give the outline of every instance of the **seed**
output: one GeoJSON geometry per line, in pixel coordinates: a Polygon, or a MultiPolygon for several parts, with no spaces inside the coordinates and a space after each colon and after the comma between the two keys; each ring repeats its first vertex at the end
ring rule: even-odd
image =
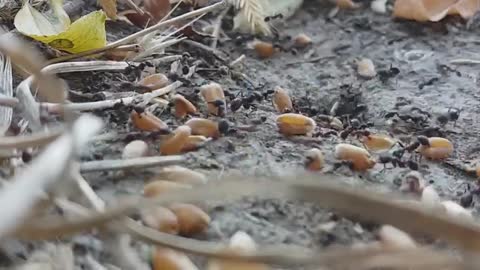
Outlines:
{"type": "Polygon", "coordinates": [[[185,236],[191,236],[202,232],[206,230],[211,220],[207,213],[206,214],[203,210],[196,206],[191,204],[176,203],[170,206],[169,208],[177,217],[180,227],[179,234],[185,236]]]}
{"type": "Polygon", "coordinates": [[[175,109],[175,116],[178,118],[183,118],[188,115],[191,114],[195,114],[197,111],[196,107],[189,101],[186,98],[179,94],[177,94],[173,97],[175,109]]]}
{"type": "Polygon", "coordinates": [[[150,132],[163,130],[168,129],[168,126],[161,120],[150,112],[146,112],[138,113],[137,111],[133,110],[131,113],[131,120],[133,124],[136,128],[141,130],[144,131],[150,131],[150,132]]]}
{"type": "Polygon", "coordinates": [[[190,136],[189,136],[188,140],[184,146],[183,145],[182,152],[194,151],[210,140],[204,136],[198,135],[192,135],[190,136]]]}
{"type": "Polygon", "coordinates": [[[122,155],[122,159],[126,159],[143,157],[148,155],[149,151],[149,147],[148,146],[144,141],[140,140],[134,140],[127,144],[123,150],[122,155]]]}
{"type": "Polygon", "coordinates": [[[376,72],[375,67],[373,63],[370,59],[366,58],[360,59],[362,60],[357,61],[357,71],[359,75],[365,78],[372,78],[376,76],[376,72]]]}
{"type": "Polygon", "coordinates": [[[143,195],[146,197],[153,197],[158,196],[163,193],[168,193],[166,192],[178,190],[187,189],[191,188],[191,186],[187,184],[179,182],[174,182],[163,180],[154,180],[144,186],[143,195]]]}
{"type": "Polygon", "coordinates": [[[184,167],[178,166],[169,166],[162,168],[158,174],[156,175],[155,179],[160,179],[172,181],[178,183],[195,186],[198,185],[206,184],[208,181],[207,177],[203,174],[189,169],[184,167]]]}
{"type": "Polygon", "coordinates": [[[270,58],[275,53],[275,49],[272,43],[255,40],[257,41],[253,41],[251,45],[255,50],[258,56],[263,59],[268,58],[270,58]]]}
{"type": "Polygon", "coordinates": [[[142,212],[141,216],[144,223],[146,225],[161,232],[172,234],[178,234],[180,227],[178,220],[176,216],[172,211],[167,208],[163,207],[157,207],[147,211],[142,212]]]}
{"type": "Polygon", "coordinates": [[[207,104],[209,114],[220,116],[224,114],[226,107],[225,97],[223,89],[221,85],[217,83],[213,82],[212,83],[205,85],[200,88],[200,93],[207,104]]]}
{"type": "Polygon", "coordinates": [[[379,135],[371,134],[367,136],[362,136],[360,140],[365,146],[368,150],[375,151],[387,150],[393,147],[396,143],[393,139],[389,137],[384,135],[379,135]]]}
{"type": "Polygon", "coordinates": [[[335,156],[337,159],[351,162],[354,170],[359,171],[363,171],[367,170],[371,168],[375,165],[375,161],[371,157],[367,150],[353,145],[347,144],[338,144],[335,149],[335,156]]]}
{"type": "Polygon", "coordinates": [[[156,73],[158,74],[153,74],[146,77],[139,81],[138,84],[146,87],[153,91],[167,86],[169,84],[169,80],[167,76],[161,73],[156,73]]]}
{"type": "Polygon", "coordinates": [[[388,225],[383,225],[378,233],[379,239],[380,237],[380,242],[384,248],[389,249],[404,249],[415,248],[418,246],[413,239],[406,233],[392,226],[388,225]]]}
{"type": "Polygon", "coordinates": [[[189,257],[184,254],[174,250],[156,246],[154,250],[152,256],[152,270],[198,270],[198,269],[189,258],[189,257]]]}
{"type": "Polygon", "coordinates": [[[293,109],[293,107],[291,99],[287,91],[284,89],[278,86],[276,86],[274,90],[273,99],[272,98],[273,105],[277,112],[282,113],[291,112],[293,109]]]}
{"type": "Polygon", "coordinates": [[[432,137],[428,138],[428,145],[421,145],[418,149],[421,155],[425,156],[425,157],[430,159],[435,160],[443,159],[449,156],[453,151],[453,144],[447,139],[439,137],[432,137]]]}
{"type": "Polygon", "coordinates": [[[287,136],[294,135],[306,135],[311,136],[316,127],[316,124],[314,120],[308,117],[298,114],[291,113],[287,113],[281,115],[277,117],[276,122],[280,132],[281,133],[287,136]]]}
{"type": "Polygon", "coordinates": [[[250,235],[243,231],[237,231],[230,239],[229,244],[229,248],[236,250],[240,252],[250,252],[255,251],[257,247],[255,242],[251,237],[250,235]]]}
{"type": "Polygon", "coordinates": [[[191,128],[191,134],[194,135],[201,135],[207,137],[216,138],[220,137],[220,132],[218,128],[218,124],[215,122],[211,120],[202,118],[193,118],[189,120],[184,124],[191,128]]]}
{"type": "Polygon", "coordinates": [[[296,47],[301,48],[302,48],[306,47],[312,43],[312,39],[304,33],[302,33],[298,35],[294,38],[294,43],[296,47]]]}
{"type": "Polygon", "coordinates": [[[345,9],[354,9],[359,7],[360,6],[359,4],[354,2],[351,0],[336,0],[336,4],[338,8],[345,9]]]}
{"type": "Polygon", "coordinates": [[[189,126],[180,126],[175,130],[173,132],[173,136],[165,141],[164,141],[160,147],[160,153],[163,155],[173,155],[181,153],[182,149],[187,142],[189,137],[191,134],[191,130],[189,126]]]}
{"type": "Polygon", "coordinates": [[[306,160],[305,165],[305,166],[308,170],[315,171],[319,171],[320,169],[321,171],[324,166],[324,156],[320,149],[314,148],[309,150],[305,153],[306,160]]]}

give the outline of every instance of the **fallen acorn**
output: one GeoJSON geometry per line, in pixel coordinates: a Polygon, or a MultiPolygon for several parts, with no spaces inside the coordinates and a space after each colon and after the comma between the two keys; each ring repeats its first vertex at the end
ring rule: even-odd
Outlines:
{"type": "Polygon", "coordinates": [[[361,136],[360,140],[365,147],[369,150],[374,151],[379,151],[391,149],[396,143],[393,139],[385,135],[368,134],[370,135],[361,136]]]}
{"type": "Polygon", "coordinates": [[[296,36],[295,36],[293,40],[294,42],[295,47],[300,48],[304,48],[306,47],[312,43],[312,39],[304,33],[301,33],[296,36]]]}
{"type": "Polygon", "coordinates": [[[207,177],[203,174],[192,170],[187,168],[176,165],[168,166],[161,169],[156,175],[155,179],[162,179],[172,181],[177,183],[195,186],[198,185],[206,184],[208,181],[207,177]]]}
{"type": "Polygon", "coordinates": [[[314,148],[309,150],[305,153],[306,160],[305,163],[306,170],[307,169],[311,171],[318,171],[323,169],[325,161],[324,160],[324,156],[320,149],[314,148]]]}
{"type": "Polygon", "coordinates": [[[190,114],[195,114],[197,111],[196,107],[189,101],[183,96],[179,94],[176,94],[173,98],[173,100],[175,108],[175,116],[178,118],[183,118],[186,116],[190,114]]]}
{"type": "Polygon", "coordinates": [[[198,207],[191,204],[178,203],[170,205],[168,208],[176,215],[179,223],[179,234],[185,236],[191,236],[205,231],[210,223],[210,218],[208,214],[198,207]]]}
{"type": "Polygon", "coordinates": [[[225,114],[226,106],[224,91],[221,85],[212,81],[210,84],[204,85],[200,87],[200,93],[207,104],[208,113],[214,115],[218,116],[222,116],[225,114]]]}
{"type": "Polygon", "coordinates": [[[220,137],[221,133],[219,128],[219,124],[209,119],[199,118],[192,118],[185,123],[185,125],[190,127],[191,129],[191,134],[194,135],[199,135],[216,139],[216,138],[220,137]]]}
{"type": "Polygon", "coordinates": [[[126,159],[143,157],[148,155],[149,151],[149,149],[148,144],[141,140],[134,140],[127,144],[124,148],[122,152],[122,159],[126,159]]]}
{"type": "Polygon", "coordinates": [[[280,132],[281,133],[287,136],[294,135],[304,135],[311,136],[316,128],[316,124],[314,120],[306,116],[298,114],[292,113],[287,113],[281,115],[277,117],[276,122],[280,132]]]}
{"type": "Polygon", "coordinates": [[[169,80],[167,76],[161,73],[157,73],[148,76],[139,81],[138,84],[147,88],[151,90],[151,91],[159,89],[165,87],[169,84],[169,80]]]}
{"type": "Polygon", "coordinates": [[[182,151],[183,152],[193,151],[196,150],[208,141],[210,140],[206,137],[201,135],[190,135],[185,145],[183,146],[182,151]]]}
{"type": "Polygon", "coordinates": [[[398,249],[406,249],[415,248],[418,246],[413,239],[406,233],[392,226],[388,225],[385,225],[380,228],[378,234],[382,247],[384,248],[393,250],[398,249]]]}
{"type": "Polygon", "coordinates": [[[417,150],[423,156],[429,159],[436,160],[443,159],[449,156],[453,151],[453,144],[447,139],[439,137],[432,137],[428,138],[423,136],[419,136],[418,139],[421,145],[417,150]]]}
{"type": "Polygon", "coordinates": [[[264,59],[272,57],[275,52],[275,48],[272,43],[262,41],[258,40],[255,40],[249,44],[249,47],[253,48],[256,52],[257,54],[260,58],[264,59]]]}
{"type": "Polygon", "coordinates": [[[164,233],[173,234],[178,234],[180,229],[179,222],[176,215],[169,209],[164,207],[156,207],[147,211],[142,211],[141,216],[143,223],[147,226],[164,233]]]}
{"type": "Polygon", "coordinates": [[[360,76],[366,78],[371,78],[375,77],[377,73],[376,72],[375,67],[372,61],[373,60],[371,60],[367,58],[363,58],[363,59],[357,61],[357,71],[360,76]]]}
{"type": "Polygon", "coordinates": [[[198,269],[189,258],[189,257],[184,254],[174,250],[156,246],[154,250],[152,256],[152,270],[198,270],[198,269]]]}
{"type": "Polygon", "coordinates": [[[160,149],[160,153],[163,155],[173,155],[181,153],[184,146],[187,142],[189,137],[191,134],[191,128],[188,126],[183,125],[185,126],[180,126],[176,129],[173,132],[173,136],[167,139],[161,144],[160,149]]]}
{"type": "Polygon", "coordinates": [[[130,117],[131,117],[132,124],[138,129],[144,131],[150,131],[150,132],[163,130],[168,129],[168,125],[151,113],[146,111],[140,113],[135,110],[132,110],[130,117]]]}
{"type": "Polygon", "coordinates": [[[284,89],[278,86],[276,86],[274,90],[272,101],[274,108],[280,113],[287,113],[293,111],[293,105],[290,97],[287,91],[284,89]]]}
{"type": "Polygon", "coordinates": [[[335,148],[335,156],[337,159],[350,162],[352,165],[352,169],[358,171],[364,171],[374,167],[375,161],[371,157],[369,153],[366,149],[362,148],[349,144],[338,144],[335,148]]]}
{"type": "Polygon", "coordinates": [[[187,185],[189,184],[175,182],[163,180],[153,180],[145,185],[143,191],[143,195],[146,197],[154,197],[166,192],[191,188],[191,185],[187,185]]]}

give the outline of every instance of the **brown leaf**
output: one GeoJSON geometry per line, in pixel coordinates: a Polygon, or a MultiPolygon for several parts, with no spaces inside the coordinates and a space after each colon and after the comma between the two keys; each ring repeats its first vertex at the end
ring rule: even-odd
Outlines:
{"type": "Polygon", "coordinates": [[[117,17],[117,5],[116,0],[100,0],[100,4],[105,12],[109,18],[114,19],[118,18],[117,17]]]}
{"type": "Polygon", "coordinates": [[[123,16],[129,20],[132,24],[137,26],[141,28],[151,27],[154,23],[152,16],[148,13],[140,14],[133,10],[125,10],[127,11],[120,12],[119,15],[123,16]]]}
{"type": "Polygon", "coordinates": [[[144,3],[145,10],[150,13],[153,18],[154,22],[156,23],[166,16],[167,15],[171,8],[169,0],[145,0],[144,3]]]}

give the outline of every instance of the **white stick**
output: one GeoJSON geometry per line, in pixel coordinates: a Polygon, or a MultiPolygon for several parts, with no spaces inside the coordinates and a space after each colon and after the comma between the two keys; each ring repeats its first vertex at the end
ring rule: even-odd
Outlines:
{"type": "Polygon", "coordinates": [[[81,163],[80,170],[82,172],[90,172],[110,170],[120,170],[138,168],[159,167],[164,166],[168,166],[181,163],[184,161],[184,156],[161,156],[147,157],[127,159],[111,160],[92,161],[86,162],[81,163]]]}

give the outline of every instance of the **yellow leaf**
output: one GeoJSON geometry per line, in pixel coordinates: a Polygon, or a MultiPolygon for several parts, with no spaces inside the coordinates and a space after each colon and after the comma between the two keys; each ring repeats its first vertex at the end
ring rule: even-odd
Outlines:
{"type": "Polygon", "coordinates": [[[101,3],[102,8],[109,18],[114,19],[118,18],[117,17],[117,5],[116,0],[100,0],[100,5],[101,3]]]}
{"type": "Polygon", "coordinates": [[[17,14],[15,18],[15,26],[19,32],[32,38],[47,44],[57,49],[73,53],[77,53],[93,49],[104,47],[106,44],[106,37],[105,24],[106,16],[103,11],[96,11],[86,15],[71,24],[68,16],[63,9],[63,0],[51,0],[50,3],[54,16],[45,16],[30,6],[27,0],[22,8],[17,14]]]}

